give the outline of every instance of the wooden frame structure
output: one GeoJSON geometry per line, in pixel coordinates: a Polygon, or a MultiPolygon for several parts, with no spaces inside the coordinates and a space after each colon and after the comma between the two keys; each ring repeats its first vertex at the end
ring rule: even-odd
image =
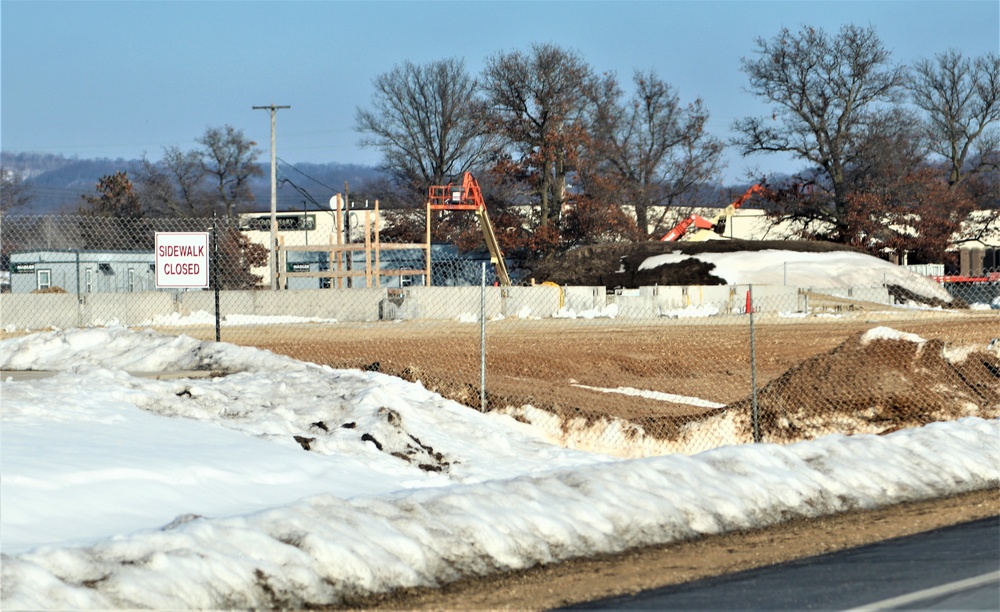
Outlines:
{"type": "MultiPolygon", "coordinates": [[[[430,243],[395,243],[383,244],[380,239],[379,216],[379,200],[375,201],[374,211],[365,210],[364,221],[365,242],[345,243],[342,223],[343,213],[341,198],[337,195],[335,209],[336,233],[330,235],[329,243],[325,245],[285,245],[283,237],[279,237],[276,249],[279,263],[287,261],[287,252],[323,252],[329,254],[330,269],[325,271],[291,272],[283,270],[283,266],[278,265],[277,286],[282,288],[284,279],[293,278],[328,278],[336,281],[330,283],[330,288],[344,288],[346,279],[365,278],[365,288],[380,287],[382,277],[425,275],[425,285],[430,286],[430,243]],[[398,269],[384,270],[381,266],[381,253],[385,250],[419,250],[425,251],[425,269],[398,269]],[[353,253],[364,252],[364,268],[360,270],[351,269],[353,253]]],[[[349,280],[347,285],[352,286],[349,280]]]]}

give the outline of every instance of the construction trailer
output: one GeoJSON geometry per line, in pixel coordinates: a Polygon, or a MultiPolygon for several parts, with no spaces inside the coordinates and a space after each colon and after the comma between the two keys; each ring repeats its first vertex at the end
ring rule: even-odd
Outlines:
{"type": "Polygon", "coordinates": [[[63,291],[75,294],[155,291],[155,260],[153,251],[130,251],[58,249],[54,250],[29,250],[10,253],[10,293],[28,293],[36,291],[63,291]]]}

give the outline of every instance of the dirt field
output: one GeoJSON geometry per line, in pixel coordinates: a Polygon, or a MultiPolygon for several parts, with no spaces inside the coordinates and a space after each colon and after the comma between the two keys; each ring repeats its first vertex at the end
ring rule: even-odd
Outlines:
{"type": "MultiPolygon", "coordinates": [[[[619,402],[573,386],[612,387],[623,386],[664,391],[728,403],[747,397],[750,386],[750,335],[745,316],[728,323],[658,323],[599,320],[508,320],[487,324],[487,383],[492,407],[535,402],[539,404],[593,407],[596,400],[608,411],[684,413],[684,406],[635,397],[619,402]]],[[[303,360],[338,367],[370,369],[418,381],[451,397],[461,397],[465,386],[477,389],[469,406],[478,407],[480,332],[478,324],[459,324],[453,321],[415,321],[411,322],[343,323],[325,326],[222,327],[222,341],[256,346],[303,360]]],[[[761,386],[807,359],[834,349],[850,336],[880,325],[952,344],[985,344],[1000,334],[1000,319],[994,310],[957,316],[928,314],[905,316],[864,313],[840,319],[758,319],[755,331],[756,375],[761,386]]],[[[212,330],[167,330],[212,339],[212,330]]]]}
{"type": "MultiPolygon", "coordinates": [[[[958,370],[938,355],[931,364],[929,354],[964,345],[977,345],[982,352],[992,338],[1000,336],[1000,319],[994,311],[883,313],[858,311],[837,319],[761,317],[754,329],[755,370],[751,368],[751,342],[746,316],[715,322],[664,322],[607,320],[506,320],[487,324],[487,408],[522,418],[521,406],[529,405],[556,416],[563,426],[580,428],[617,419],[641,429],[643,436],[674,440],[693,422],[712,418],[723,404],[747,413],[755,379],[763,417],[773,424],[796,421],[782,430],[764,429],[772,441],[789,441],[811,428],[812,434],[874,432],[969,414],[969,406],[1000,408],[999,355],[976,354],[975,371],[958,370]],[[882,325],[929,340],[927,353],[914,355],[911,342],[846,348],[841,345],[863,332],[882,325]],[[822,429],[833,416],[845,411],[859,423],[855,429],[822,429]],[[621,388],[658,393],[659,397],[606,392],[621,388]],[[977,381],[978,389],[967,389],[963,381],[977,381]],[[686,397],[715,403],[709,408],[686,397]],[[920,406],[943,406],[937,413],[920,406]],[[806,371],[791,376],[795,367],[806,371]]],[[[480,406],[480,325],[451,322],[409,321],[317,326],[274,326],[267,328],[223,328],[223,340],[252,345],[331,367],[370,369],[408,379],[477,410],[480,406]]],[[[709,449],[719,442],[690,439],[683,443],[684,452],[709,449]]]]}

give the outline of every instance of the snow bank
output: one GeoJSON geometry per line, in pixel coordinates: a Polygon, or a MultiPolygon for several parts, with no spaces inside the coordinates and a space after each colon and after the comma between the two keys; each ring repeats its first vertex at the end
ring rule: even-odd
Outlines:
{"type": "Polygon", "coordinates": [[[997,486],[1000,482],[1000,422],[968,419],[884,436],[837,436],[786,446],[760,445],[717,449],[692,457],[675,456],[610,463],[535,476],[348,500],[322,495],[288,506],[239,517],[213,520],[184,516],[171,525],[77,549],[39,549],[23,555],[3,557],[3,609],[67,607],[80,608],[222,608],[299,607],[343,602],[354,596],[416,586],[437,586],[460,578],[519,569],[571,558],[769,525],[796,517],[809,517],[997,486]]]}
{"type": "MultiPolygon", "coordinates": [[[[544,412],[521,406],[524,423],[505,416],[474,412],[415,384],[374,372],[335,370],[250,348],[118,328],[50,332],[0,341],[0,368],[62,371],[49,379],[1,382],[4,455],[0,519],[4,534],[0,607],[5,610],[51,608],[298,608],[343,603],[352,597],[414,586],[437,586],[462,578],[735,530],[762,527],[785,520],[943,496],[1000,485],[1000,420],[969,418],[881,435],[832,436],[786,446],[743,444],[701,453],[624,461],[549,444],[540,431],[566,436],[599,426],[608,438],[637,440],[635,426],[621,421],[562,423],[549,431],[532,420],[544,412]],[[208,378],[160,380],[131,376],[130,371],[198,370],[226,373],[208,378]]],[[[726,410],[698,426],[711,428],[721,445],[746,441],[747,430],[726,410]]],[[[903,337],[893,330],[878,329],[871,338],[903,337]]],[[[608,391],[649,395],[646,391],[623,388],[608,391]]],[[[664,395],[670,401],[698,399],[664,395]]]]}

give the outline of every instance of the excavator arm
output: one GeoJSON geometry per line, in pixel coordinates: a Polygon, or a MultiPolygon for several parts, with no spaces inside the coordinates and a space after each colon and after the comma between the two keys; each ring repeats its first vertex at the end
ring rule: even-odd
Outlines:
{"type": "Polygon", "coordinates": [[[713,223],[696,214],[692,214],[680,222],[663,237],[660,241],[675,241],[684,236],[689,228],[693,225],[700,229],[710,229],[715,226],[713,223]]]}
{"type": "MultiPolygon", "coordinates": [[[[710,220],[697,215],[691,215],[680,222],[663,237],[660,241],[676,241],[683,237],[693,224],[700,230],[713,231],[720,234],[731,216],[751,198],[755,195],[767,193],[767,188],[760,184],[754,184],[747,191],[710,220]]],[[[700,235],[704,241],[706,233],[700,232],[695,236],[700,235]]],[[[693,236],[690,240],[699,240],[693,236]]]]}

